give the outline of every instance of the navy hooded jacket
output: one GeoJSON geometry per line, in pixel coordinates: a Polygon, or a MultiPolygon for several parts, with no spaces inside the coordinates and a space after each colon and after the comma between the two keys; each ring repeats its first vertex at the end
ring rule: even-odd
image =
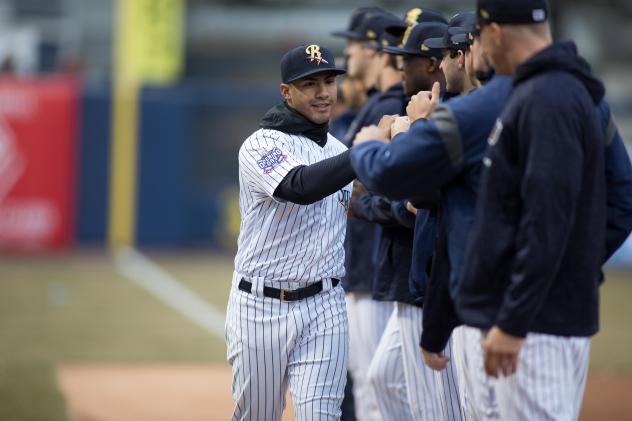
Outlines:
{"type": "MultiPolygon", "coordinates": [[[[392,201],[386,198],[355,187],[351,203],[351,210],[355,218],[380,225],[379,234],[375,238],[377,248],[373,281],[372,298],[378,301],[397,301],[415,305],[415,299],[408,287],[408,281],[411,264],[414,216],[406,210],[406,201],[392,201]]],[[[384,114],[404,114],[407,101],[401,83],[395,85],[382,94],[389,102],[387,108],[379,107],[371,113],[379,121],[384,114]]]]}
{"type": "MultiPolygon", "coordinates": [[[[426,292],[422,346],[429,351],[438,352],[443,350],[453,327],[461,323],[454,313],[452,297],[460,274],[469,233],[472,225],[481,164],[489,133],[510,95],[512,86],[511,78],[496,75],[488,84],[465,96],[459,97],[439,105],[431,119],[415,121],[408,132],[399,135],[389,144],[371,142],[354,147],[351,153],[352,163],[358,177],[370,189],[395,198],[416,195],[422,190],[431,195],[436,188],[443,192],[440,228],[445,231],[444,259],[434,257],[441,265],[434,264],[433,271],[441,269],[443,275],[436,278],[441,281],[429,284],[426,292]]],[[[606,242],[609,256],[623,242],[632,228],[632,169],[627,153],[612,121],[606,104],[602,102],[599,107],[603,115],[604,127],[611,127],[612,141],[606,152],[608,192],[608,234],[606,242]]]]}
{"type": "MultiPolygon", "coordinates": [[[[350,218],[348,221],[345,242],[345,264],[346,274],[341,281],[346,292],[357,292],[372,293],[378,256],[378,243],[382,228],[377,224],[356,218],[350,218]]],[[[377,124],[383,115],[400,114],[406,109],[402,101],[403,93],[403,88],[401,83],[394,85],[385,92],[375,92],[360,109],[350,126],[343,140],[346,146],[351,147],[353,140],[360,129],[368,125],[377,124]]]]}
{"type": "Polygon", "coordinates": [[[462,321],[468,325],[486,329],[497,326],[510,335],[524,337],[530,332],[564,336],[590,336],[598,331],[599,286],[602,265],[606,256],[607,211],[605,162],[606,138],[596,106],[604,97],[604,86],[592,76],[588,65],[579,57],[573,44],[561,43],[549,46],[518,66],[514,79],[514,90],[491,135],[484,163],[474,225],[462,274],[455,299],[455,307],[462,321]]]}

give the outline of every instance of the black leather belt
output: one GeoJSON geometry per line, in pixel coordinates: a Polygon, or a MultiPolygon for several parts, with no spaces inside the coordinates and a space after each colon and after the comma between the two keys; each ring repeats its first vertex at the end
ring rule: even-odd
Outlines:
{"type": "MultiPolygon", "coordinates": [[[[264,286],[263,291],[264,296],[281,300],[282,301],[297,301],[302,300],[320,293],[323,289],[323,281],[318,281],[306,287],[293,290],[280,289],[264,286]]],[[[242,278],[238,286],[240,290],[249,293],[252,291],[252,283],[242,278]]],[[[332,287],[336,287],[340,283],[340,279],[332,278],[332,287]]]]}

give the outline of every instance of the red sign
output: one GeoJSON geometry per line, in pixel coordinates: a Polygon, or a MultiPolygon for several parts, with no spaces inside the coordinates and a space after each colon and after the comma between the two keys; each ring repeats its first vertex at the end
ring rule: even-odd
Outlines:
{"type": "Polygon", "coordinates": [[[70,245],[73,238],[75,196],[78,96],[75,80],[59,79],[18,80],[11,78],[0,78],[0,248],[21,250],[62,248],[70,245]]]}

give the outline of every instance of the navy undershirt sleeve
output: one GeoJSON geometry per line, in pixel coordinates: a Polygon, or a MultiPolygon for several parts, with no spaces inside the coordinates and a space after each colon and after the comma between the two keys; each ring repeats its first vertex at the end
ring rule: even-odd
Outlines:
{"type": "Polygon", "coordinates": [[[308,205],[320,200],[334,193],[353,181],[355,174],[350,161],[350,149],[340,154],[307,166],[302,165],[294,168],[285,176],[274,192],[274,197],[294,203],[302,205],[308,205]]]}

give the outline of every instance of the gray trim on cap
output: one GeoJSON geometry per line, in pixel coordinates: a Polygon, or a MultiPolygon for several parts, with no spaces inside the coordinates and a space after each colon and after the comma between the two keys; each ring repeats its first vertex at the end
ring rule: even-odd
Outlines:
{"type": "Polygon", "coordinates": [[[439,104],[431,117],[435,123],[441,138],[445,146],[452,165],[457,166],[463,163],[464,157],[462,141],[458,123],[451,108],[443,104],[439,104]]]}
{"type": "Polygon", "coordinates": [[[610,110],[609,115],[608,124],[606,132],[606,145],[609,146],[612,142],[616,133],[617,129],[616,123],[613,115],[611,111],[610,110]]]}

